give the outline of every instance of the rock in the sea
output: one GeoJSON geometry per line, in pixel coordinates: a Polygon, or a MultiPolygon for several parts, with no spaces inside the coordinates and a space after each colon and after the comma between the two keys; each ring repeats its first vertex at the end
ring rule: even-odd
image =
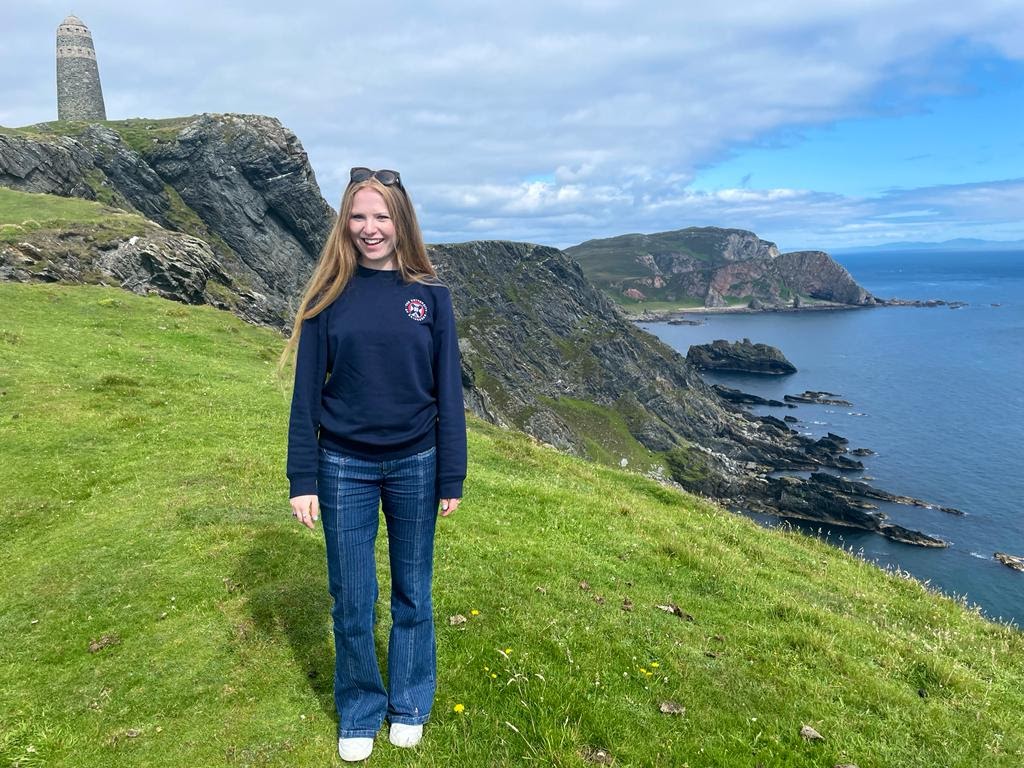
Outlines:
{"type": "Polygon", "coordinates": [[[1000,552],[994,553],[994,558],[1005,565],[1015,570],[1024,572],[1024,556],[1016,556],[1000,552]]]}
{"type": "Polygon", "coordinates": [[[784,395],[785,402],[811,404],[826,404],[833,405],[852,406],[852,402],[842,399],[834,393],[819,391],[812,391],[808,390],[800,395],[784,395]]]}
{"type": "Polygon", "coordinates": [[[713,384],[712,387],[722,398],[730,402],[747,405],[761,405],[775,407],[796,407],[777,400],[768,399],[732,388],[717,384],[713,384]]]}
{"type": "Polygon", "coordinates": [[[778,375],[790,374],[797,371],[796,367],[788,360],[778,348],[761,343],[755,344],[746,338],[738,342],[731,342],[724,340],[716,340],[709,344],[690,346],[687,355],[687,360],[696,367],[707,370],[778,375]]]}

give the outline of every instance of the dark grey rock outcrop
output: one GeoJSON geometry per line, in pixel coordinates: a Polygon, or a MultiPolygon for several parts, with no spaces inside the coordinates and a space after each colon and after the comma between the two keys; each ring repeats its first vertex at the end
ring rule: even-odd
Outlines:
{"type": "Polygon", "coordinates": [[[88,234],[67,230],[58,233],[35,232],[24,242],[0,245],[0,279],[22,282],[53,282],[112,285],[143,295],[151,293],[188,304],[207,304],[232,312],[255,324],[275,325],[277,314],[264,296],[238,285],[234,277],[224,271],[219,258],[206,243],[198,238],[154,227],[140,235],[97,241],[88,234]]]}
{"type": "Polygon", "coordinates": [[[760,405],[772,407],[782,407],[795,408],[795,405],[785,403],[777,400],[765,398],[733,388],[728,387],[718,384],[713,384],[712,387],[717,394],[725,400],[734,403],[744,405],[760,405]]]}
{"type": "Polygon", "coordinates": [[[168,229],[176,229],[171,214],[171,201],[164,182],[139,153],[126,143],[117,132],[103,125],[91,124],[78,135],[76,140],[90,152],[94,164],[105,176],[101,183],[121,195],[131,208],[168,229]]]}
{"type": "Polygon", "coordinates": [[[160,177],[172,187],[213,233],[220,237],[266,288],[279,297],[292,297],[302,290],[333,223],[334,213],[322,197],[305,152],[295,135],[274,118],[250,115],[217,115],[203,114],[181,130],[172,143],[158,142],[146,153],[146,159],[160,177]]]}
{"type": "Polygon", "coordinates": [[[76,140],[66,137],[49,137],[45,140],[35,140],[25,136],[0,133],[0,185],[21,191],[33,193],[44,193],[95,200],[97,194],[87,180],[87,174],[95,169],[91,153],[76,140]]]}
{"type": "Polygon", "coordinates": [[[687,355],[687,361],[696,367],[705,370],[772,375],[784,375],[795,373],[797,369],[778,348],[762,343],[753,344],[748,338],[735,342],[720,339],[708,344],[690,346],[687,355]]]}
{"type": "Polygon", "coordinates": [[[298,139],[277,120],[263,116],[206,114],[164,125],[159,121],[124,121],[78,127],[74,136],[55,135],[46,123],[20,133],[0,134],[0,184],[14,189],[96,200],[140,214],[166,228],[199,237],[207,242],[225,270],[243,290],[263,297],[270,310],[271,324],[284,329],[290,321],[296,298],[309,276],[336,215],[323,199],[306,155],[298,139]],[[138,139],[151,127],[153,135],[138,139]]]}
{"type": "Polygon", "coordinates": [[[799,395],[784,395],[784,401],[788,403],[816,404],[829,405],[852,406],[852,403],[833,393],[821,391],[815,391],[807,390],[799,395]]]}
{"type": "Polygon", "coordinates": [[[993,558],[1014,570],[1024,572],[1024,556],[1017,556],[999,552],[995,552],[993,558]]]}

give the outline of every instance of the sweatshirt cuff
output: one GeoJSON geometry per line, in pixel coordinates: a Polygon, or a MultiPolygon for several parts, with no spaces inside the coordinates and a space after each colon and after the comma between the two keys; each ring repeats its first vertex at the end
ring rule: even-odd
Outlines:
{"type": "Polygon", "coordinates": [[[290,491],[289,498],[306,495],[317,495],[317,475],[299,475],[290,478],[290,491]]]}
{"type": "Polygon", "coordinates": [[[441,482],[439,486],[439,498],[445,499],[456,498],[462,498],[463,494],[463,480],[447,480],[441,482]]]}

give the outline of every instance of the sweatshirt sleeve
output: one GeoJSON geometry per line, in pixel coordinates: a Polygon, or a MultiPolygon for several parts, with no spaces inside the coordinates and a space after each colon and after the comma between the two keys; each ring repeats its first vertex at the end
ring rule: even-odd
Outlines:
{"type": "Polygon", "coordinates": [[[290,482],[290,498],[302,495],[317,494],[318,455],[318,436],[322,391],[326,376],[327,361],[326,336],[326,312],[322,312],[316,316],[303,321],[296,358],[295,379],[289,423],[287,462],[286,472],[290,482]]]}
{"type": "Polygon", "coordinates": [[[462,498],[467,466],[467,447],[466,426],[461,375],[461,366],[456,327],[450,292],[446,289],[438,290],[438,298],[435,311],[434,342],[434,360],[438,410],[437,433],[437,454],[438,492],[440,498],[462,498]]]}

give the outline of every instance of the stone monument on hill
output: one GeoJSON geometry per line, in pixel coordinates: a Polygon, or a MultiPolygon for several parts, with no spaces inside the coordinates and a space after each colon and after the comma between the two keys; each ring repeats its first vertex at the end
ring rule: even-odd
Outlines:
{"type": "Polygon", "coordinates": [[[58,26],[56,40],[56,59],[58,120],[93,121],[107,120],[95,51],[90,31],[82,21],[71,14],[58,26]]]}

